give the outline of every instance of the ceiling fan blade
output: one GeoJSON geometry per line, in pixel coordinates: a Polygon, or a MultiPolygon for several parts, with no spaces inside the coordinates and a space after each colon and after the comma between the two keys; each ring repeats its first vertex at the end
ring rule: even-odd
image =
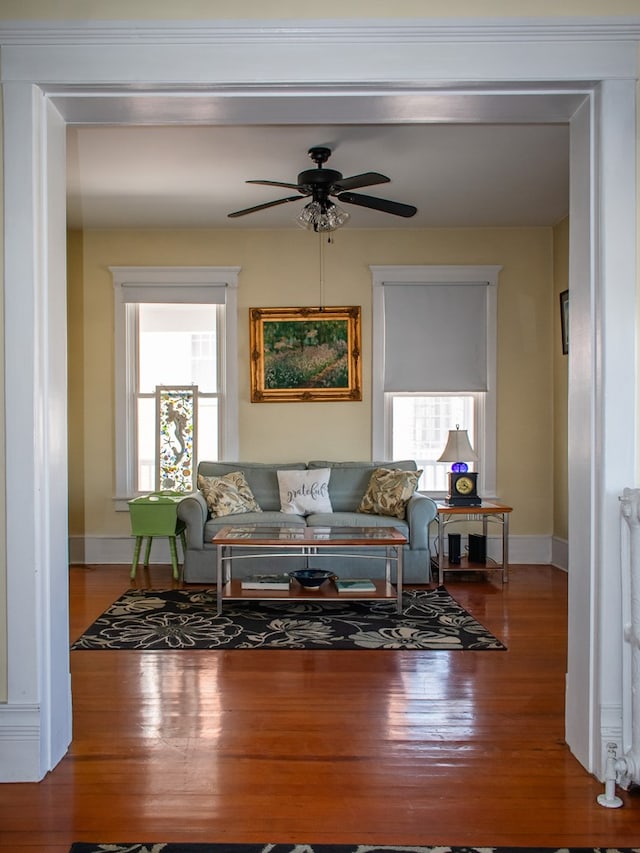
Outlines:
{"type": "Polygon", "coordinates": [[[292,196],[257,205],[249,208],[233,212],[228,214],[228,218],[237,218],[245,215],[293,201],[299,201],[301,196],[292,196]]]}
{"type": "Polygon", "coordinates": [[[341,201],[399,216],[408,218],[414,216],[417,211],[416,207],[389,200],[356,193],[346,192],[338,194],[337,198],[341,201]]]}
{"type": "Polygon", "coordinates": [[[278,187],[291,189],[293,190],[297,190],[302,193],[306,194],[303,188],[296,184],[291,183],[274,181],[266,180],[249,180],[245,183],[255,184],[278,187]]]}
{"type": "Polygon", "coordinates": [[[356,189],[367,186],[371,186],[389,182],[390,178],[379,173],[373,172],[369,172],[341,179],[332,184],[336,191],[342,191],[356,189]]]}

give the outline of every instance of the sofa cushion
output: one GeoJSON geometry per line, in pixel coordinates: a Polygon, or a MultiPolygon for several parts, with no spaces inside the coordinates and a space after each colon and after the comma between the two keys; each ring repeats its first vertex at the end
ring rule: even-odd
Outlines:
{"type": "Polygon", "coordinates": [[[284,470],[303,470],[307,467],[305,463],[285,463],[279,464],[271,463],[235,462],[201,461],[198,467],[198,474],[206,476],[222,476],[228,473],[239,471],[243,473],[250,488],[257,502],[263,511],[280,511],[279,491],[276,471],[279,469],[284,470]]]}
{"type": "Polygon", "coordinates": [[[320,527],[393,527],[408,537],[409,529],[406,521],[386,516],[352,512],[339,512],[335,513],[315,513],[306,517],[307,526],[320,527]]]}
{"type": "Polygon", "coordinates": [[[209,519],[204,525],[204,543],[210,543],[215,533],[225,526],[232,526],[255,525],[260,527],[269,526],[290,526],[305,525],[305,517],[273,511],[263,511],[261,512],[249,512],[236,515],[232,517],[217,517],[209,519]]]}
{"type": "Polygon", "coordinates": [[[329,487],[329,495],[334,512],[356,512],[369,483],[372,472],[376,469],[382,467],[395,470],[415,471],[417,467],[414,460],[404,460],[389,462],[340,462],[313,460],[308,463],[308,469],[330,468],[331,472],[329,487]]]}
{"type": "Polygon", "coordinates": [[[332,513],[332,507],[329,492],[330,468],[299,471],[293,470],[277,470],[281,510],[284,514],[297,514],[305,516],[315,512],[332,513]]]}
{"type": "Polygon", "coordinates": [[[377,468],[371,475],[368,487],[360,503],[358,510],[359,512],[403,518],[405,517],[407,503],[416,490],[422,471],[402,471],[385,468],[377,468]]]}
{"type": "Polygon", "coordinates": [[[239,471],[234,471],[222,476],[208,476],[198,475],[197,483],[205,498],[208,508],[212,515],[217,517],[235,515],[248,512],[261,512],[261,508],[256,501],[243,473],[239,471]]]}

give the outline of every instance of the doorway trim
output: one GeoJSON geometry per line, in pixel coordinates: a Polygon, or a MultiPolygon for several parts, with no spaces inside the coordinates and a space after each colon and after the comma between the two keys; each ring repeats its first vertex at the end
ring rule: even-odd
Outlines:
{"type": "Polygon", "coordinates": [[[64,130],[66,123],[120,119],[118,123],[213,121],[260,123],[296,116],[298,121],[370,121],[479,121],[485,116],[524,123],[549,114],[572,125],[572,154],[585,182],[572,185],[572,351],[570,355],[570,424],[585,416],[587,426],[570,452],[572,514],[570,518],[570,640],[567,700],[567,739],[575,755],[590,772],[601,774],[602,708],[609,708],[612,722],[621,703],[620,669],[610,657],[603,672],[603,653],[612,651],[610,638],[620,632],[619,565],[604,560],[618,550],[617,496],[636,473],[635,280],[635,81],[640,19],[566,23],[552,20],[525,23],[503,22],[311,22],[256,26],[153,22],[134,27],[122,23],[82,22],[0,26],[0,57],[4,102],[5,200],[5,383],[10,412],[5,414],[7,503],[7,700],[0,708],[0,781],[40,780],[64,756],[72,735],[67,616],[66,370],[64,224],[64,130]],[[616,381],[626,395],[605,393],[616,381]],[[332,55],[329,80],[322,61],[332,55]],[[388,69],[381,84],[379,67],[388,69]]]}

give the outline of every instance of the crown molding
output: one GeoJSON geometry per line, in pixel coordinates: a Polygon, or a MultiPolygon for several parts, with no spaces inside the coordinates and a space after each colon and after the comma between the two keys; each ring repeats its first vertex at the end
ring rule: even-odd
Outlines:
{"type": "Polygon", "coordinates": [[[255,42],[367,43],[508,42],[636,42],[640,40],[640,16],[614,17],[538,18],[442,20],[416,19],[401,19],[284,21],[148,21],[144,20],[106,21],[0,21],[0,44],[8,45],[141,44],[249,44],[255,42]]]}

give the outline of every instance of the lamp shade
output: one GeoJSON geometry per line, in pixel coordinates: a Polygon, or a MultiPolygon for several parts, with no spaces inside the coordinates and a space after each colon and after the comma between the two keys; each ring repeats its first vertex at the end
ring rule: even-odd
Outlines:
{"type": "Polygon", "coordinates": [[[478,457],[471,445],[468,436],[467,430],[460,430],[457,425],[455,430],[449,430],[447,443],[438,461],[443,462],[461,462],[478,461],[478,457]]]}

